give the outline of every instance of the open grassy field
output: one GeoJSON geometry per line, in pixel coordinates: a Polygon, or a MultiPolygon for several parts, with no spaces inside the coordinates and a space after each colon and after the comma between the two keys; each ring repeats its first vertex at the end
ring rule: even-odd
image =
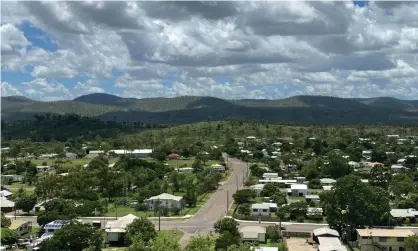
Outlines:
{"type": "MultiPolygon", "coordinates": [[[[66,167],[70,167],[79,165],[84,166],[82,165],[87,164],[92,160],[90,159],[77,159],[73,160],[69,160],[65,163],[60,166],[66,167]]],[[[37,165],[43,165],[43,163],[45,163],[50,166],[54,165],[55,160],[34,159],[33,159],[31,162],[37,165]]],[[[118,158],[112,158],[110,159],[109,160],[109,164],[118,162],[118,158]]]]}
{"type": "Polygon", "coordinates": [[[30,194],[34,193],[35,186],[30,186],[26,184],[18,183],[14,183],[10,185],[4,185],[5,188],[9,190],[13,193],[17,193],[20,188],[23,188],[25,192],[29,193],[30,194]]]}
{"type": "Polygon", "coordinates": [[[176,230],[160,230],[162,231],[157,231],[158,236],[161,237],[175,238],[178,242],[181,239],[184,234],[182,231],[176,230]]]}

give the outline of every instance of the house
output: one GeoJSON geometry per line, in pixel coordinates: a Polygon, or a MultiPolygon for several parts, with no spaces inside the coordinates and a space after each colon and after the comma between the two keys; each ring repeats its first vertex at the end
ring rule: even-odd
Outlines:
{"type": "Polygon", "coordinates": [[[191,167],[185,167],[183,168],[178,168],[178,172],[183,173],[193,173],[194,169],[191,167]]]}
{"type": "Polygon", "coordinates": [[[314,241],[319,242],[316,239],[319,237],[335,237],[339,238],[340,236],[338,232],[336,230],[324,227],[325,228],[321,228],[315,229],[313,231],[312,236],[314,240],[314,241]]]}
{"type": "Polygon", "coordinates": [[[66,159],[70,160],[74,160],[77,159],[77,154],[69,152],[66,152],[65,155],[66,155],[66,159]]]}
{"type": "Polygon", "coordinates": [[[252,250],[257,251],[277,251],[279,250],[278,247],[252,247],[252,250]]]}
{"type": "Polygon", "coordinates": [[[400,159],[398,159],[397,162],[397,164],[402,165],[404,165],[406,161],[406,159],[404,158],[400,159]]]}
{"type": "Polygon", "coordinates": [[[111,150],[108,152],[112,152],[116,154],[117,155],[130,155],[139,158],[144,158],[148,157],[152,154],[153,150],[154,149],[134,149],[133,151],[131,150],[122,149],[118,150],[111,150]]]}
{"type": "Polygon", "coordinates": [[[318,237],[318,250],[321,251],[347,251],[347,249],[341,242],[338,237],[318,237]]]}
{"type": "Polygon", "coordinates": [[[14,209],[15,204],[14,202],[9,200],[5,197],[1,196],[0,199],[1,212],[7,213],[8,212],[12,212],[14,209]]]}
{"type": "Polygon", "coordinates": [[[23,176],[21,175],[16,175],[12,174],[8,175],[3,175],[2,173],[1,178],[1,184],[5,184],[5,185],[14,183],[15,182],[22,182],[23,180],[23,176]]]}
{"type": "Polygon", "coordinates": [[[179,159],[180,157],[180,155],[176,153],[172,153],[168,155],[168,157],[170,160],[179,159]]]}
{"type": "Polygon", "coordinates": [[[211,165],[211,167],[212,169],[217,171],[224,172],[225,170],[225,166],[218,164],[215,164],[211,165]]]}
{"type": "Polygon", "coordinates": [[[370,150],[363,150],[362,153],[362,157],[365,159],[370,159],[372,154],[372,151],[370,150]]]}
{"type": "Polygon", "coordinates": [[[408,209],[391,209],[390,213],[393,218],[416,218],[418,215],[418,211],[415,209],[412,208],[408,209]]]}
{"type": "Polygon", "coordinates": [[[399,138],[399,135],[385,135],[389,138],[399,138]]]}
{"type": "Polygon", "coordinates": [[[309,217],[310,216],[322,216],[323,212],[323,209],[321,208],[309,207],[308,206],[307,211],[306,215],[309,217]]]}
{"type": "Polygon", "coordinates": [[[406,169],[403,165],[395,164],[391,166],[391,171],[395,173],[401,172],[405,169],[406,169]]]}
{"type": "Polygon", "coordinates": [[[70,220],[56,220],[49,223],[44,226],[45,233],[53,233],[55,230],[60,229],[65,225],[70,223],[70,220]]]}
{"type": "Polygon", "coordinates": [[[36,212],[45,210],[44,205],[46,203],[52,200],[53,199],[47,199],[49,200],[42,201],[38,203],[34,206],[33,211],[35,211],[36,212]]]}
{"type": "Polygon", "coordinates": [[[255,216],[270,216],[271,214],[270,209],[270,205],[265,203],[258,203],[256,204],[252,204],[251,208],[252,210],[252,215],[255,216]]]}
{"type": "Polygon", "coordinates": [[[253,140],[258,139],[254,136],[250,136],[246,137],[246,140],[253,140]]]}
{"type": "Polygon", "coordinates": [[[327,185],[336,183],[336,180],[334,179],[326,178],[322,178],[321,180],[320,178],[320,183],[323,185],[327,185]]]}
{"type": "Polygon", "coordinates": [[[243,241],[251,241],[266,242],[266,228],[261,226],[247,226],[239,229],[239,232],[243,241]]]}
{"type": "Polygon", "coordinates": [[[46,166],[40,165],[41,166],[36,166],[36,168],[38,173],[43,173],[45,172],[54,169],[50,166],[46,166]]]}
{"type": "Polygon", "coordinates": [[[59,156],[58,155],[58,154],[53,153],[49,153],[47,154],[43,154],[39,156],[39,159],[53,159],[59,156]]]}
{"type": "Polygon", "coordinates": [[[13,193],[7,190],[1,190],[0,193],[1,198],[2,197],[6,197],[6,198],[11,195],[13,194],[13,193]]]}
{"type": "Polygon", "coordinates": [[[279,179],[278,173],[263,173],[263,179],[269,180],[274,179],[279,179]]]}
{"type": "Polygon", "coordinates": [[[307,194],[307,185],[305,184],[292,184],[290,189],[291,191],[291,196],[306,196],[307,194]]]}
{"type": "Polygon", "coordinates": [[[319,201],[320,199],[319,195],[313,194],[311,194],[307,195],[309,194],[305,195],[306,200],[307,202],[312,201],[319,201]]]}
{"type": "Polygon", "coordinates": [[[265,184],[270,183],[280,185],[280,184],[284,184],[286,186],[290,187],[290,185],[295,184],[298,182],[295,180],[285,180],[277,179],[267,180],[261,179],[263,180],[259,180],[260,185],[261,184],[265,184]]]}
{"type": "Polygon", "coordinates": [[[124,244],[125,242],[125,235],[126,227],[130,224],[136,219],[139,218],[132,214],[128,214],[128,215],[121,217],[117,220],[112,222],[108,222],[105,227],[106,237],[106,242],[108,242],[112,244],[116,243],[120,244],[124,244]]]}
{"type": "Polygon", "coordinates": [[[388,250],[397,251],[405,251],[405,239],[410,236],[412,236],[415,234],[411,230],[403,229],[356,229],[357,235],[358,248],[362,251],[388,250]]]}
{"type": "Polygon", "coordinates": [[[333,187],[334,186],[328,185],[324,186],[322,186],[323,190],[326,191],[331,191],[333,187]]]}
{"type": "Polygon", "coordinates": [[[278,147],[277,146],[279,147],[282,146],[282,143],[280,142],[276,142],[271,145],[278,147]]]}
{"type": "Polygon", "coordinates": [[[348,164],[349,166],[356,169],[361,167],[361,164],[358,162],[353,161],[349,161],[348,164]]]}
{"type": "Polygon", "coordinates": [[[181,204],[183,197],[173,195],[166,193],[159,194],[161,195],[151,197],[151,198],[145,200],[146,204],[147,204],[149,209],[153,210],[157,203],[160,203],[159,207],[162,207],[172,209],[181,209],[182,205],[181,204]]]}
{"type": "Polygon", "coordinates": [[[90,150],[86,156],[86,158],[94,158],[99,156],[105,154],[105,152],[100,150],[90,150]]]}
{"type": "Polygon", "coordinates": [[[250,186],[250,189],[254,191],[255,191],[256,195],[259,196],[265,185],[263,184],[258,184],[250,186]]]}
{"type": "Polygon", "coordinates": [[[32,222],[31,221],[19,220],[12,220],[9,229],[13,230],[17,231],[16,232],[19,236],[27,233],[31,231],[32,226],[32,222]]]}

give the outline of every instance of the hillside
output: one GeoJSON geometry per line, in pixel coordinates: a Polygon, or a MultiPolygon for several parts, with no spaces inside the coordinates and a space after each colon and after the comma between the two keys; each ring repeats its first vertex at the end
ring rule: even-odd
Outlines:
{"type": "Polygon", "coordinates": [[[211,97],[184,96],[171,98],[150,98],[144,99],[124,98],[107,94],[90,94],[72,100],[49,102],[34,101],[23,97],[2,97],[2,119],[9,121],[32,119],[34,114],[44,113],[59,114],[73,114],[98,118],[104,121],[121,121],[157,124],[182,124],[203,121],[226,120],[251,120],[277,122],[292,122],[304,124],[409,124],[418,124],[418,101],[400,100],[392,98],[348,99],[334,97],[318,96],[298,96],[277,100],[253,100],[249,99],[237,100],[227,100],[211,97]]]}

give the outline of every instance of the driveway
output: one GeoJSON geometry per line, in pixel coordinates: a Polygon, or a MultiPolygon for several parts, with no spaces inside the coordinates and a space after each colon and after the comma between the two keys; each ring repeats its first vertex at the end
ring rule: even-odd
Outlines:
{"type": "Polygon", "coordinates": [[[311,245],[310,245],[306,242],[306,238],[288,238],[290,239],[286,239],[286,240],[288,251],[316,251],[316,249],[311,245]]]}

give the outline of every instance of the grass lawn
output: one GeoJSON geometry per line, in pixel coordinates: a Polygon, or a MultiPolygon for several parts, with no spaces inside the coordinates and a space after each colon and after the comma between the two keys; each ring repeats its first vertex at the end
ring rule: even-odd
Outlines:
{"type": "MultiPolygon", "coordinates": [[[[165,161],[167,162],[170,167],[175,168],[179,167],[179,168],[185,165],[188,167],[191,167],[195,160],[195,158],[190,158],[188,159],[170,160],[165,161]]],[[[205,166],[210,166],[213,164],[219,163],[217,162],[219,161],[212,160],[208,160],[207,162],[206,160],[205,166]]]]}
{"type": "Polygon", "coordinates": [[[13,193],[17,193],[20,188],[23,188],[25,192],[27,192],[29,194],[33,194],[34,192],[35,186],[30,186],[26,184],[18,183],[14,183],[10,185],[4,185],[5,188],[9,190],[13,193]]]}
{"type": "Polygon", "coordinates": [[[105,248],[102,248],[103,251],[123,251],[128,249],[128,247],[109,247],[105,248]]]}
{"type": "Polygon", "coordinates": [[[288,199],[292,201],[306,201],[306,198],[302,196],[288,196],[288,199]]]}
{"type": "Polygon", "coordinates": [[[138,217],[141,217],[154,216],[153,212],[137,211],[134,208],[130,207],[122,206],[118,206],[116,209],[113,204],[109,204],[108,208],[108,212],[105,215],[105,216],[110,217],[121,217],[130,214],[132,214],[138,217]]]}
{"type": "MultiPolygon", "coordinates": [[[[93,159],[76,159],[74,160],[69,160],[69,162],[61,165],[64,167],[70,167],[79,165],[84,166],[82,165],[87,164],[93,159]]],[[[55,160],[50,160],[36,159],[32,159],[31,162],[37,165],[41,165],[45,162],[50,166],[54,165],[55,160]]],[[[116,163],[118,160],[118,158],[113,158],[109,159],[109,164],[116,163]]]]}
{"type": "Polygon", "coordinates": [[[233,216],[233,213],[235,209],[237,206],[237,204],[235,204],[235,201],[228,210],[227,215],[228,216],[233,216]]]}
{"type": "Polygon", "coordinates": [[[182,231],[176,230],[160,230],[162,231],[157,231],[158,237],[162,237],[175,238],[178,242],[181,239],[184,234],[182,231]]]}

